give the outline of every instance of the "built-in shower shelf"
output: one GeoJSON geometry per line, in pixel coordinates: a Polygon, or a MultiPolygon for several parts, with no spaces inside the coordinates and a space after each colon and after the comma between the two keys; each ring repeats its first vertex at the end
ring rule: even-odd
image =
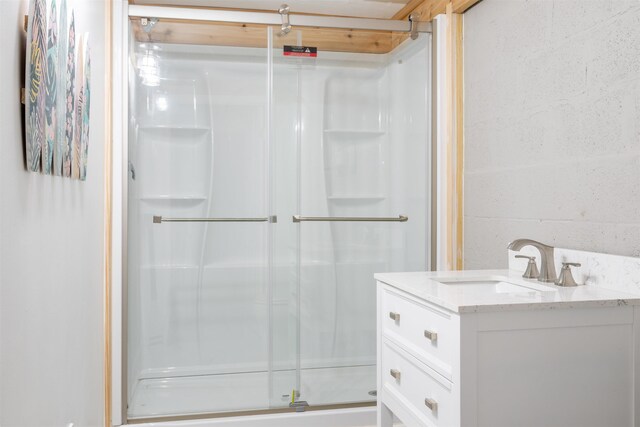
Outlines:
{"type": "Polygon", "coordinates": [[[150,126],[140,126],[138,129],[142,131],[149,131],[153,132],[166,131],[182,132],[189,133],[206,133],[211,131],[211,128],[207,127],[189,126],[165,126],[167,125],[150,126]]]}
{"type": "Polygon", "coordinates": [[[141,270],[152,270],[156,271],[165,270],[169,271],[170,270],[197,270],[199,265],[191,264],[143,264],[139,266],[141,270]]]}
{"type": "Polygon", "coordinates": [[[346,200],[344,201],[354,200],[377,201],[386,199],[386,196],[379,194],[348,194],[346,195],[330,195],[326,198],[329,200],[341,201],[346,200]]]}
{"type": "Polygon", "coordinates": [[[333,135],[343,137],[364,137],[371,136],[369,137],[380,136],[386,134],[386,132],[382,130],[378,130],[350,129],[325,129],[324,132],[327,135],[333,135]]]}
{"type": "Polygon", "coordinates": [[[169,195],[146,195],[140,197],[140,200],[153,202],[154,201],[191,202],[200,202],[206,200],[206,197],[199,195],[187,195],[183,196],[169,195]]]}
{"type": "MultiPolygon", "coordinates": [[[[209,146],[211,129],[203,127],[186,127],[164,126],[146,126],[139,127],[138,134],[139,134],[138,143],[143,146],[150,145],[164,147],[162,151],[155,155],[164,156],[177,161],[176,156],[180,156],[179,152],[169,152],[166,150],[181,150],[184,148],[192,149],[194,147],[199,147],[205,151],[209,146]]],[[[203,151],[202,158],[209,158],[203,151]]]]}

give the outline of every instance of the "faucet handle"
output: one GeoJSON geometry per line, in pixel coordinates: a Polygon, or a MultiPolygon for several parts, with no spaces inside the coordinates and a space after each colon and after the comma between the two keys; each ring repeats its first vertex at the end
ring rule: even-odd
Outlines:
{"type": "Polygon", "coordinates": [[[581,263],[569,262],[562,262],[563,267],[566,266],[568,266],[581,267],[581,263]]]}
{"type": "Polygon", "coordinates": [[[558,278],[555,283],[556,285],[565,287],[569,287],[578,286],[573,277],[572,276],[571,267],[580,267],[581,265],[580,263],[568,262],[562,262],[562,267],[558,278]]]}
{"type": "Polygon", "coordinates": [[[529,260],[528,263],[527,267],[522,277],[524,278],[535,279],[539,277],[539,273],[536,262],[535,263],[536,256],[515,255],[515,258],[525,258],[529,260]]]}

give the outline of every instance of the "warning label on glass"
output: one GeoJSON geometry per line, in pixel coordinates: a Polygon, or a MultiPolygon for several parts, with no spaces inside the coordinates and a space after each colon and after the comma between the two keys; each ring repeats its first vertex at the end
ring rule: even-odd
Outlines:
{"type": "Polygon", "coordinates": [[[317,57],[317,47],[299,46],[289,46],[285,45],[283,48],[283,56],[307,57],[317,57]]]}

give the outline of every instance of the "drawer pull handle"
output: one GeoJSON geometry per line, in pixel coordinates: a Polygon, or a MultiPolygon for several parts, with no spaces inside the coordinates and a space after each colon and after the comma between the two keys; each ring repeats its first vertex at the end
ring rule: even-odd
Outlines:
{"type": "Polygon", "coordinates": [[[389,317],[395,321],[399,321],[400,319],[400,314],[398,313],[393,312],[389,312],[389,317]]]}
{"type": "Polygon", "coordinates": [[[437,341],[438,337],[438,336],[437,332],[429,331],[430,330],[425,330],[424,332],[424,336],[432,342],[433,342],[437,341]]]}
{"type": "Polygon", "coordinates": [[[401,374],[401,373],[399,370],[395,369],[391,369],[390,371],[390,375],[397,380],[400,380],[401,374]]]}
{"type": "Polygon", "coordinates": [[[430,398],[426,398],[425,401],[425,405],[433,412],[437,412],[438,408],[438,404],[435,400],[430,398]]]}

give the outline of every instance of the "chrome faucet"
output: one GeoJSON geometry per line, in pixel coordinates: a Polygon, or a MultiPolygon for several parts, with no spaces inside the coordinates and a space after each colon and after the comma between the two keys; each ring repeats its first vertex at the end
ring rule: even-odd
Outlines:
{"type": "Polygon", "coordinates": [[[554,259],[554,247],[529,239],[516,239],[508,245],[508,249],[518,251],[525,246],[534,246],[539,250],[541,257],[541,263],[540,274],[537,281],[546,282],[555,282],[557,278],[556,273],[554,259]]]}

